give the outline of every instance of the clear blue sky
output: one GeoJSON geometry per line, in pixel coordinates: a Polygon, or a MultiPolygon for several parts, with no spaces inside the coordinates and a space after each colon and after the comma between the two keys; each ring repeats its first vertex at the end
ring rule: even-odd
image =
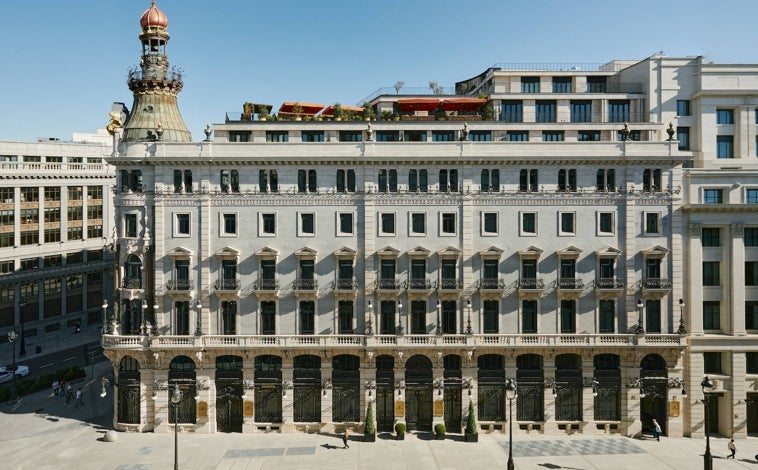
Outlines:
{"type": "MultiPolygon", "coordinates": [[[[321,0],[158,0],[158,6],[168,15],[171,39],[168,45],[169,62],[185,71],[185,86],[179,98],[179,107],[195,141],[202,139],[206,122],[223,122],[225,111],[240,111],[244,101],[270,103],[277,109],[283,101],[354,104],[377,89],[403,81],[407,87],[426,87],[431,79],[446,87],[476,75],[496,62],[563,63],[598,63],[618,59],[642,59],[661,51],[672,57],[702,55],[716,63],[758,63],[756,20],[758,12],[757,0],[639,0],[635,1],[567,0],[321,0]]],[[[139,17],[150,5],[150,0],[4,0],[0,55],[0,140],[34,140],[40,136],[70,139],[73,132],[93,132],[107,123],[111,102],[122,101],[131,109],[132,96],[125,83],[127,69],[140,62],[139,17]]]]}

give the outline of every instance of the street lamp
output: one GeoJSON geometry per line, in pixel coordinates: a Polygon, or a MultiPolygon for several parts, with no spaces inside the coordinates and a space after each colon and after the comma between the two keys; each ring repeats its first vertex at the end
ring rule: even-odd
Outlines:
{"type": "Polygon", "coordinates": [[[102,306],[103,313],[102,330],[102,334],[104,335],[108,333],[109,333],[107,323],[107,313],[108,303],[107,299],[104,299],[101,308],[102,306]]]}
{"type": "Polygon", "coordinates": [[[105,398],[107,394],[107,388],[110,384],[110,382],[106,377],[102,377],[101,380],[101,389],[100,396],[101,398],[105,398]]]}
{"type": "Polygon", "coordinates": [[[202,304],[199,298],[196,302],[197,314],[197,321],[195,335],[198,336],[202,336],[201,325],[202,317],[201,319],[202,311],[202,304]]]}
{"type": "Polygon", "coordinates": [[[25,306],[27,305],[26,298],[21,298],[19,303],[20,311],[21,329],[21,333],[19,349],[19,356],[24,356],[26,353],[25,343],[24,324],[25,319],[24,318],[24,314],[25,306]]]}
{"type": "Polygon", "coordinates": [[[436,321],[436,334],[440,335],[442,332],[440,326],[440,315],[441,305],[439,300],[437,300],[436,305],[437,318],[436,321]]]}
{"type": "Polygon", "coordinates": [[[471,324],[471,308],[472,310],[471,300],[467,298],[466,302],[467,316],[467,323],[465,333],[467,335],[472,335],[473,333],[472,327],[471,324]]]}
{"type": "Polygon", "coordinates": [[[170,399],[171,405],[174,410],[174,428],[175,432],[174,453],[174,470],[179,470],[178,461],[178,413],[179,405],[182,400],[182,392],[175,383],[170,399]]]}
{"type": "Polygon", "coordinates": [[[710,435],[709,430],[709,418],[710,420],[709,411],[709,404],[710,396],[714,388],[714,383],[706,375],[700,385],[702,389],[704,397],[703,401],[705,409],[705,425],[706,447],[704,455],[704,470],[712,470],[712,456],[710,450],[710,443],[709,439],[710,435]]]}
{"type": "Polygon", "coordinates": [[[635,332],[636,334],[641,335],[645,333],[643,326],[643,313],[644,305],[642,299],[638,299],[637,304],[637,308],[639,312],[639,317],[635,332]]]}
{"type": "Polygon", "coordinates": [[[367,302],[367,307],[368,317],[366,321],[366,324],[365,331],[367,335],[373,335],[372,320],[373,315],[372,310],[372,303],[370,299],[367,302]]]}
{"type": "Polygon", "coordinates": [[[147,335],[147,331],[145,319],[146,311],[148,307],[146,300],[143,300],[141,306],[141,326],[140,324],[141,334],[143,336],[147,335]]]}
{"type": "Polygon", "coordinates": [[[402,314],[402,309],[403,305],[401,300],[399,298],[398,300],[397,306],[398,312],[398,324],[396,334],[401,335],[403,335],[402,314]]]}
{"type": "Polygon", "coordinates": [[[680,298],[678,302],[679,303],[680,311],[680,317],[679,326],[677,332],[678,334],[683,335],[687,332],[685,327],[684,318],[684,312],[683,312],[685,305],[684,299],[680,298]]]}
{"type": "Polygon", "coordinates": [[[509,455],[507,463],[507,470],[515,470],[513,459],[512,452],[513,421],[512,414],[512,403],[513,399],[517,397],[517,388],[514,379],[508,379],[505,388],[506,393],[506,397],[509,402],[509,455]]]}
{"type": "Polygon", "coordinates": [[[15,343],[16,335],[15,331],[11,331],[7,333],[8,340],[11,346],[13,354],[12,377],[12,383],[11,390],[10,401],[13,402],[17,399],[16,386],[16,352],[15,343]]]}

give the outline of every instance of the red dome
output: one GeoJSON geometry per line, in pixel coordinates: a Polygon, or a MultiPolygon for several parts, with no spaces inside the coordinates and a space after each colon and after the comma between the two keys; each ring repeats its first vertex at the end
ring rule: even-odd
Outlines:
{"type": "Polygon", "coordinates": [[[151,27],[156,27],[167,28],[168,22],[166,15],[156,6],[156,2],[157,1],[153,0],[150,8],[145,11],[142,15],[140,19],[140,24],[143,29],[151,27]]]}

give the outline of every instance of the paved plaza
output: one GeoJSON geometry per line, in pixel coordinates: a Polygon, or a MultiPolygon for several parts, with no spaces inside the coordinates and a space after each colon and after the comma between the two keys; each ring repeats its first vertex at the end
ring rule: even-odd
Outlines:
{"type": "MultiPolygon", "coordinates": [[[[339,435],[262,433],[250,434],[205,434],[179,433],[179,463],[181,469],[204,470],[262,470],[286,468],[294,470],[413,469],[505,468],[508,455],[508,436],[504,434],[481,434],[478,443],[464,443],[461,436],[451,435],[444,441],[435,441],[429,433],[409,433],[404,441],[396,441],[392,435],[379,435],[375,443],[360,442],[361,435],[351,436],[350,449],[344,449],[339,435]]],[[[172,468],[174,456],[174,434],[155,434],[119,433],[117,442],[104,442],[103,437],[112,419],[112,386],[104,399],[99,397],[101,376],[109,373],[108,363],[95,366],[95,380],[88,379],[80,383],[84,392],[84,406],[66,405],[63,399],[45,391],[23,397],[17,404],[0,404],[0,469],[152,470],[172,468]]],[[[703,439],[637,439],[614,436],[549,436],[516,434],[513,443],[513,453],[517,470],[548,469],[581,470],[604,469],[622,470],[693,469],[703,468],[703,439]]],[[[737,461],[725,460],[727,439],[716,437],[711,440],[715,469],[758,469],[758,463],[752,458],[758,451],[758,439],[737,440],[738,456],[737,461]]]]}

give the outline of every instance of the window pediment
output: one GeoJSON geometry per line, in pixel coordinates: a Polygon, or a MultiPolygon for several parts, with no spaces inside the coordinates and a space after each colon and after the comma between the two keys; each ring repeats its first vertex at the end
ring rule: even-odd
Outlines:
{"type": "Polygon", "coordinates": [[[427,249],[420,246],[418,246],[413,249],[408,251],[407,254],[409,258],[427,258],[431,255],[431,251],[427,249]]]}
{"type": "Polygon", "coordinates": [[[559,259],[578,259],[582,252],[582,250],[574,246],[569,246],[561,250],[556,251],[556,254],[559,259]]]}
{"type": "Polygon", "coordinates": [[[294,252],[296,258],[301,259],[316,259],[318,254],[317,250],[309,247],[304,247],[294,252]]]}
{"type": "Polygon", "coordinates": [[[278,251],[272,248],[268,247],[265,247],[255,252],[255,255],[260,258],[265,258],[269,259],[274,258],[274,259],[278,257],[278,251]]]}
{"type": "Polygon", "coordinates": [[[376,253],[379,258],[398,258],[400,255],[400,251],[392,247],[389,246],[377,251],[376,253]]]}
{"type": "Polygon", "coordinates": [[[599,258],[612,258],[616,259],[620,257],[622,253],[621,251],[615,248],[611,247],[604,248],[606,249],[596,251],[596,256],[599,258]]]}
{"type": "Polygon", "coordinates": [[[345,259],[355,259],[357,252],[354,250],[348,247],[342,247],[334,252],[333,254],[336,258],[345,259]]]}
{"type": "Polygon", "coordinates": [[[537,247],[532,245],[525,249],[518,252],[518,254],[520,259],[539,259],[544,251],[537,247]]]}
{"type": "Polygon", "coordinates": [[[214,255],[219,258],[223,258],[228,259],[232,258],[234,259],[238,259],[240,254],[239,250],[232,248],[227,246],[217,251],[214,255]]]}
{"type": "Polygon", "coordinates": [[[177,247],[165,253],[168,256],[174,258],[188,258],[192,256],[192,251],[186,248],[182,247],[177,247]]]}
{"type": "Polygon", "coordinates": [[[503,250],[498,248],[494,246],[491,246],[488,248],[480,251],[479,254],[482,258],[493,259],[497,259],[501,258],[504,252],[503,250]]]}
{"type": "Polygon", "coordinates": [[[669,250],[666,248],[659,245],[642,251],[643,257],[653,259],[662,259],[668,254],[669,250]]]}
{"type": "Polygon", "coordinates": [[[439,258],[449,259],[454,258],[459,258],[461,254],[461,250],[453,246],[449,246],[439,251],[438,250],[437,254],[439,258]]]}

